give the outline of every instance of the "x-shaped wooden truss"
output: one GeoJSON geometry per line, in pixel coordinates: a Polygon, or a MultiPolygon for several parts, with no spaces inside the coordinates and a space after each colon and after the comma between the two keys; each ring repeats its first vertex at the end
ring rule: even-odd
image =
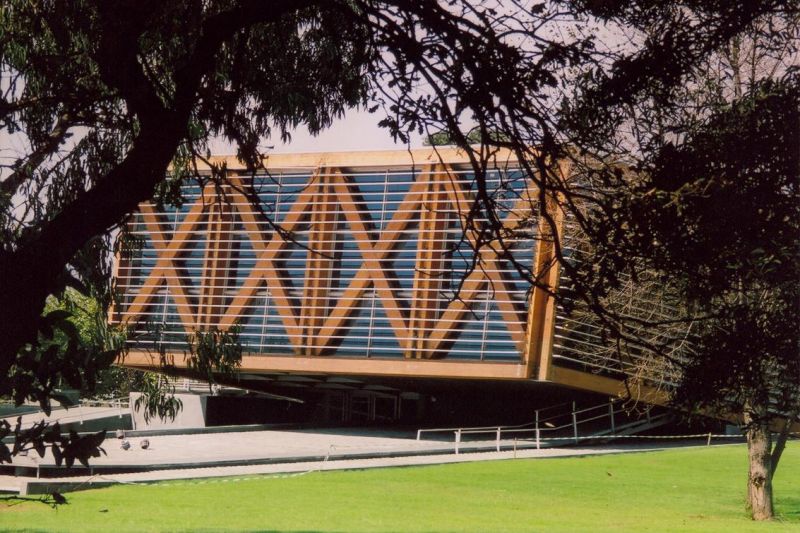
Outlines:
{"type": "MultiPolygon", "coordinates": [[[[464,188],[449,169],[438,165],[421,172],[376,240],[370,215],[358,199],[358,185],[337,169],[319,169],[299,194],[280,224],[281,231],[264,232],[262,214],[244,193],[248,186],[240,177],[230,178],[230,185],[223,188],[223,198],[214,197],[219,191],[208,185],[179,224],[171,240],[153,208],[144,203],[139,210],[159,257],[136,297],[124,313],[127,321],[135,321],[145,312],[161,286],[167,285],[185,330],[203,329],[220,317],[216,325],[226,330],[239,320],[265,285],[296,355],[321,355],[333,352],[365,292],[372,287],[387,316],[393,332],[407,357],[423,358],[443,357],[473,303],[489,286],[507,328],[521,354],[525,349],[525,309],[511,297],[510,281],[505,274],[496,241],[480,244],[478,266],[463,279],[458,297],[440,308],[442,262],[436,251],[425,248],[446,239],[447,228],[442,225],[442,213],[455,209],[466,229],[464,235],[473,249],[479,246],[475,233],[467,226],[467,213],[474,201],[473,194],[464,188]],[[223,285],[228,281],[225,254],[220,252],[219,238],[213,238],[222,223],[231,224],[234,215],[240,220],[256,254],[255,266],[227,304],[223,285]],[[337,301],[332,303],[328,295],[333,266],[330,262],[331,236],[335,234],[337,208],[341,211],[358,247],[363,262],[337,301]],[[398,300],[390,258],[404,234],[418,220],[420,237],[412,298],[413,306],[398,300]],[[204,221],[209,225],[206,256],[199,305],[195,305],[187,293],[191,285],[178,263],[189,239],[204,221]],[[301,303],[290,298],[291,285],[280,267],[281,257],[292,248],[291,234],[305,226],[309,226],[306,279],[301,303]],[[225,309],[223,314],[214,314],[213,308],[225,309]]],[[[529,217],[534,190],[527,188],[503,221],[504,228],[511,230],[529,217]]]]}

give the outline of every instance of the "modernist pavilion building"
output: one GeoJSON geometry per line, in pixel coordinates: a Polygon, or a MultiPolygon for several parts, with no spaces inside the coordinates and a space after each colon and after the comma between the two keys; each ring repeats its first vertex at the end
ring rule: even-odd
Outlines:
{"type": "Polygon", "coordinates": [[[244,354],[236,381],[242,386],[294,398],[316,399],[345,418],[398,418],[423,399],[472,398],[472,407],[497,400],[502,409],[530,395],[567,397],[579,390],[611,396],[621,393],[626,369],[613,359],[598,360],[599,333],[586,324],[577,327],[546,290],[531,289],[518,270],[523,267],[557,287],[560,273],[553,259],[553,246],[530,202],[537,192],[511,157],[501,152],[487,176],[487,188],[495,195],[518,265],[506,261],[492,242],[483,243],[476,259],[476,233],[463,229],[475,191],[474,175],[466,157],[453,148],[405,151],[270,155],[263,173],[253,176],[244,172],[233,157],[227,161],[227,185],[186,186],[181,208],[159,208],[154,202],[144,202],[127,227],[138,244],[122,251],[115,266],[118,303],[111,313],[114,321],[127,323],[134,332],[124,364],[139,368],[157,365],[159,351],[171,356],[176,367],[184,367],[188,333],[237,327],[244,354]]]}

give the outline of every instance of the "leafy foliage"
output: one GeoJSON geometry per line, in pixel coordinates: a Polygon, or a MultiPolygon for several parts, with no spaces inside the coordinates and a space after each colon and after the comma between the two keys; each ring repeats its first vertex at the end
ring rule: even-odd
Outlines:
{"type": "Polygon", "coordinates": [[[227,330],[221,330],[214,328],[209,331],[197,331],[189,337],[188,343],[190,351],[187,360],[187,366],[205,379],[211,385],[215,380],[215,373],[227,377],[235,376],[237,370],[241,363],[242,351],[242,346],[239,339],[240,327],[235,326],[227,330]]]}
{"type": "MultiPolygon", "coordinates": [[[[650,181],[650,194],[639,192],[628,205],[633,235],[650,234],[649,239],[634,239],[634,246],[652,260],[655,268],[680,275],[675,279],[687,301],[715,317],[700,325],[698,355],[686,368],[679,396],[684,402],[711,405],[722,411],[742,412],[746,404],[766,405],[772,403],[779,412],[798,412],[800,401],[796,386],[800,383],[800,332],[790,325],[800,323],[800,261],[797,250],[800,227],[800,155],[786,146],[800,146],[800,88],[794,73],[777,82],[765,81],[739,101],[711,117],[703,129],[688,137],[680,147],[667,143],[658,155],[650,181]]],[[[765,411],[753,419],[769,416],[765,411]]]]}
{"type": "Polygon", "coordinates": [[[144,418],[146,423],[155,418],[162,420],[174,420],[183,407],[182,401],[174,395],[175,387],[169,379],[167,375],[160,373],[149,373],[143,381],[140,391],[141,393],[134,402],[133,407],[136,411],[142,410],[144,418]]]}
{"type": "MultiPolygon", "coordinates": [[[[764,325],[795,317],[797,267],[798,211],[798,153],[785,147],[800,144],[797,103],[798,77],[791,58],[798,56],[798,5],[766,2],[744,6],[725,3],[698,4],[690,2],[671,4],[575,2],[575,6],[613,28],[628,28],[631,42],[586,69],[562,110],[562,126],[577,146],[572,153],[574,167],[581,178],[564,194],[575,224],[586,241],[580,263],[563,262],[575,298],[601,321],[609,337],[666,356],[673,365],[682,366],[687,385],[695,363],[706,357],[705,349],[719,356],[719,337],[741,319],[742,324],[761,324],[761,328],[750,330],[751,342],[725,343],[763,347],[749,356],[769,359],[767,344],[777,347],[793,344],[795,327],[764,332],[764,325]],[[660,279],[659,299],[677,301],[670,321],[651,318],[646,309],[627,315],[616,310],[612,298],[628,281],[660,279]],[[691,350],[668,354],[684,337],[665,335],[655,341],[650,333],[670,322],[691,324],[694,344],[691,350]]],[[[718,382],[703,387],[704,407],[719,403],[720,412],[731,412],[725,390],[742,392],[736,371],[759,365],[729,365],[728,383],[723,389],[718,382]]],[[[797,386],[798,376],[790,371],[777,388],[797,386]]],[[[767,388],[774,375],[762,374],[760,388],[767,388]]],[[[797,349],[779,356],[789,362],[797,349]]]]}
{"type": "MultiPolygon", "coordinates": [[[[501,141],[507,141],[509,138],[501,133],[491,132],[481,132],[478,128],[473,128],[465,135],[465,140],[472,144],[481,144],[485,141],[496,144],[501,141]],[[489,139],[482,138],[485,133],[489,139]]],[[[431,146],[439,146],[456,144],[454,141],[454,136],[447,131],[440,131],[432,133],[425,139],[424,144],[431,146]]]]}
{"type": "Polygon", "coordinates": [[[65,385],[86,392],[95,392],[97,385],[97,377],[107,371],[120,353],[124,343],[124,333],[106,323],[105,315],[96,299],[81,294],[75,289],[67,288],[60,299],[52,298],[48,301],[37,343],[28,345],[20,351],[6,381],[0,384],[0,393],[13,395],[14,400],[18,405],[27,400],[36,400],[48,415],[51,409],[50,399],[57,396],[55,391],[65,385]]]}
{"type": "Polygon", "coordinates": [[[60,426],[57,422],[51,425],[44,422],[38,422],[26,430],[21,427],[22,420],[20,416],[14,428],[5,420],[0,420],[0,463],[11,462],[12,457],[22,452],[35,451],[40,457],[44,457],[47,449],[51,450],[55,462],[59,467],[63,463],[67,468],[72,467],[76,460],[84,466],[89,466],[89,459],[98,457],[106,452],[100,447],[105,438],[106,432],[102,431],[95,434],[79,435],[71,429],[68,434],[62,434],[60,426]],[[4,442],[5,438],[14,436],[14,443],[12,449],[4,442]]]}
{"type": "Polygon", "coordinates": [[[800,49],[800,7],[796,2],[700,5],[689,2],[655,5],[635,2],[626,6],[613,2],[605,6],[585,6],[607,20],[633,26],[642,45],[611,63],[589,70],[578,87],[575,100],[565,107],[565,126],[580,144],[582,160],[576,160],[593,192],[584,196],[593,206],[576,216],[591,243],[589,259],[571,271],[575,286],[612,337],[649,350],[681,369],[672,400],[680,407],[740,418],[747,430],[750,458],[749,499],[755,519],[772,517],[771,480],[786,442],[788,430],[800,412],[800,333],[795,325],[800,321],[800,292],[796,283],[800,272],[800,154],[790,147],[800,146],[800,103],[796,60],[800,49]],[[643,316],[648,310],[623,315],[605,305],[624,279],[659,276],[664,287],[660,294],[680,297],[672,322],[692,325],[691,347],[676,356],[668,352],[675,343],[650,343],[647,332],[662,325],[643,316]],[[773,448],[770,426],[781,430],[773,448]],[[599,109],[597,114],[587,114],[591,105],[599,109]]]}
{"type": "MultiPolygon", "coordinates": [[[[37,401],[46,414],[50,415],[52,398],[63,403],[59,389],[68,386],[86,393],[95,393],[98,388],[98,379],[109,381],[112,364],[120,353],[124,342],[124,333],[108,325],[98,301],[68,286],[60,298],[49,298],[38,342],[20,351],[8,379],[2,386],[3,392],[13,392],[15,403],[20,404],[27,400],[37,401]]],[[[72,431],[67,435],[62,435],[60,425],[38,422],[23,430],[20,417],[14,427],[4,420],[0,425],[0,439],[14,436],[13,448],[0,443],[0,462],[10,462],[13,455],[33,449],[41,458],[49,448],[56,463],[70,467],[77,461],[87,466],[90,458],[99,456],[104,451],[100,447],[105,437],[105,431],[86,435],[79,435],[72,431]]]]}
{"type": "MultiPolygon", "coordinates": [[[[800,101],[796,76],[792,71],[782,80],[765,80],[738,100],[717,110],[695,129],[685,131],[681,141],[666,140],[643,162],[639,173],[621,178],[592,222],[607,232],[601,236],[594,234],[594,251],[602,259],[584,262],[587,278],[598,273],[595,266],[606,258],[616,260],[616,272],[627,269],[640,278],[644,268],[661,275],[664,285],[684,300],[674,316],[693,323],[694,347],[680,358],[683,377],[675,399],[685,406],[711,408],[719,412],[743,412],[746,403],[763,405],[769,400],[779,412],[796,413],[800,400],[796,392],[800,377],[798,329],[788,325],[798,322],[800,264],[797,254],[800,220],[799,161],[797,152],[784,147],[800,145],[800,101]]],[[[753,421],[772,416],[763,408],[753,421]]]]}
{"type": "MultiPolygon", "coordinates": [[[[207,381],[210,389],[216,381],[216,376],[233,377],[241,362],[242,348],[239,337],[240,326],[234,326],[228,330],[213,329],[209,331],[197,331],[188,336],[189,353],[184,355],[188,369],[207,381]]],[[[139,386],[140,395],[134,400],[133,407],[137,412],[141,410],[146,423],[155,418],[162,420],[174,420],[183,407],[182,401],[175,394],[175,387],[172,380],[175,370],[172,355],[166,353],[165,346],[156,339],[156,349],[159,355],[160,373],[146,373],[139,386]]],[[[153,328],[156,338],[160,338],[160,328],[157,324],[153,328]]]]}

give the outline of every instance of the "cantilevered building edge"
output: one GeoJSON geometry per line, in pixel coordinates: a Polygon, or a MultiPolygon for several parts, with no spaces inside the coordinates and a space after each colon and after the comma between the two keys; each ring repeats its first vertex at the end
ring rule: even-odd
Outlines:
{"type": "MultiPolygon", "coordinates": [[[[225,184],[186,185],[181,208],[160,208],[153,202],[144,202],[128,223],[127,234],[135,245],[122,247],[115,264],[117,303],[110,313],[113,322],[127,324],[132,332],[123,365],[140,368],[157,368],[162,353],[178,368],[186,368],[187,337],[197,331],[237,329],[244,352],[239,373],[258,378],[268,388],[272,376],[342,376],[367,381],[381,378],[547,382],[613,396],[627,394],[620,369],[593,366],[580,355],[591,348],[592,332],[570,330],[550,291],[530,287],[518,271],[520,266],[557,289],[560,275],[547,225],[539,216],[538,192],[509,152],[499,151],[486,177],[517,265],[505,258],[496,242],[481,242],[470,212],[475,192],[475,176],[466,156],[452,147],[421,150],[270,155],[263,171],[251,176],[232,158],[226,160],[227,178],[225,184]]],[[[644,387],[635,392],[645,401],[662,404],[667,397],[656,389],[644,387]]],[[[563,220],[556,201],[546,205],[556,222],[563,220]]]]}

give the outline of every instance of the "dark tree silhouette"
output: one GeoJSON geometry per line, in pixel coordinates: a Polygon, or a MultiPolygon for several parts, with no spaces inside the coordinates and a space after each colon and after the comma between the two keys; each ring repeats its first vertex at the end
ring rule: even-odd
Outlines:
{"type": "Polygon", "coordinates": [[[645,45],[641,56],[623,56],[608,68],[596,68],[586,76],[565,116],[565,126],[581,149],[584,182],[592,184],[580,220],[587,252],[573,274],[587,306],[612,336],[653,354],[644,363],[678,374],[671,401],[685,410],[738,418],[746,430],[750,455],[748,502],[755,520],[773,517],[771,482],[791,427],[800,413],[800,294],[797,283],[800,272],[800,90],[797,67],[800,12],[796,3],[776,4],[744,25],[738,24],[766,4],[695,5],[690,2],[648,9],[638,4],[603,8],[602,16],[640,29],[645,45]],[[650,299],[670,298],[675,304],[669,320],[616,312],[616,290],[627,281],[660,278],[661,287],[650,299]],[[691,323],[690,345],[683,335],[652,336],[655,329],[691,323]]]}

